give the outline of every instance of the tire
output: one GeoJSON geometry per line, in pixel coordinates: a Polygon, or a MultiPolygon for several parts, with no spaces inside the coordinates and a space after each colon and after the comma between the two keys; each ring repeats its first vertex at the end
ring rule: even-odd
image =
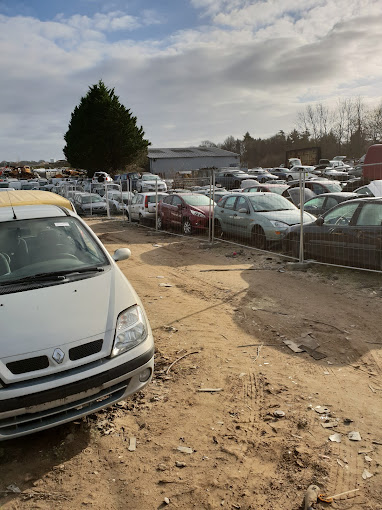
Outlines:
{"type": "Polygon", "coordinates": [[[157,220],[157,229],[159,230],[163,230],[164,228],[164,224],[162,219],[160,215],[158,215],[157,220]]]}
{"type": "Polygon", "coordinates": [[[191,235],[192,233],[192,226],[190,220],[186,218],[186,219],[183,220],[182,227],[182,231],[184,235],[191,235]]]}
{"type": "Polygon", "coordinates": [[[117,208],[115,204],[112,204],[110,208],[110,213],[114,215],[117,215],[118,213],[118,212],[117,208]]]}
{"type": "Polygon", "coordinates": [[[252,231],[251,240],[251,244],[256,248],[264,250],[266,247],[266,238],[265,234],[263,230],[260,226],[255,226],[252,231]]]}
{"type": "Polygon", "coordinates": [[[288,175],[286,179],[288,181],[293,181],[294,180],[292,176],[290,175],[288,175]]]}
{"type": "Polygon", "coordinates": [[[224,232],[222,228],[221,224],[219,220],[215,220],[214,225],[214,237],[218,238],[222,238],[224,234],[224,232]]]}
{"type": "Polygon", "coordinates": [[[144,219],[142,215],[140,214],[139,213],[138,219],[138,223],[142,225],[143,225],[144,221],[144,219]]]}

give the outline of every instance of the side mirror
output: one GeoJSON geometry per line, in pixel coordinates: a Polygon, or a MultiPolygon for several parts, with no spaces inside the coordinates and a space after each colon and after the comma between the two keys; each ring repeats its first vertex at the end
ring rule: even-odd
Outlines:
{"type": "Polygon", "coordinates": [[[319,226],[323,225],[324,221],[324,218],[321,216],[317,218],[315,222],[315,224],[319,226]]]}
{"type": "Polygon", "coordinates": [[[112,257],[115,262],[126,260],[131,256],[131,252],[130,249],[126,248],[120,248],[115,251],[112,257]]]}

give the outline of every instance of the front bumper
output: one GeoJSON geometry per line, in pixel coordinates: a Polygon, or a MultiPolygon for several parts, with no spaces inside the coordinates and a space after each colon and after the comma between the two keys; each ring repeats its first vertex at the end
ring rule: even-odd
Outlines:
{"type": "Polygon", "coordinates": [[[70,380],[66,384],[56,385],[47,383],[42,384],[37,380],[27,382],[29,386],[13,385],[0,390],[0,440],[11,439],[59,425],[92,413],[119,401],[144,388],[151,381],[154,365],[154,346],[134,358],[122,363],[124,355],[114,358],[92,363],[90,367],[85,365],[73,375],[62,379],[70,380]],[[32,384],[49,388],[27,394],[32,384]],[[140,376],[147,368],[150,373],[146,380],[141,381],[140,376]]]}

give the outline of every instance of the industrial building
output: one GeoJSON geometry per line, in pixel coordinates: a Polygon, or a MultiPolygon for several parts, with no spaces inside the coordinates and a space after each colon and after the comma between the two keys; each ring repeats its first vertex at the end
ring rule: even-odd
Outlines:
{"type": "Polygon", "coordinates": [[[189,147],[187,148],[148,148],[149,168],[152,173],[157,174],[165,178],[173,178],[177,172],[207,168],[240,167],[240,155],[236,153],[228,151],[215,147],[189,147]]]}

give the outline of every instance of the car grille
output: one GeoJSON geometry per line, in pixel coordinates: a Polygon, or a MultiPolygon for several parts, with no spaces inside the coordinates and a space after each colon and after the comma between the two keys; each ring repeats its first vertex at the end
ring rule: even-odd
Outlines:
{"type": "Polygon", "coordinates": [[[40,356],[16,361],[7,363],[6,365],[10,372],[16,375],[40,370],[45,369],[49,367],[49,361],[47,356],[40,356]]]}
{"type": "Polygon", "coordinates": [[[74,347],[69,350],[69,359],[72,361],[78,360],[100,352],[102,350],[103,340],[101,339],[85,344],[74,347]]]}

